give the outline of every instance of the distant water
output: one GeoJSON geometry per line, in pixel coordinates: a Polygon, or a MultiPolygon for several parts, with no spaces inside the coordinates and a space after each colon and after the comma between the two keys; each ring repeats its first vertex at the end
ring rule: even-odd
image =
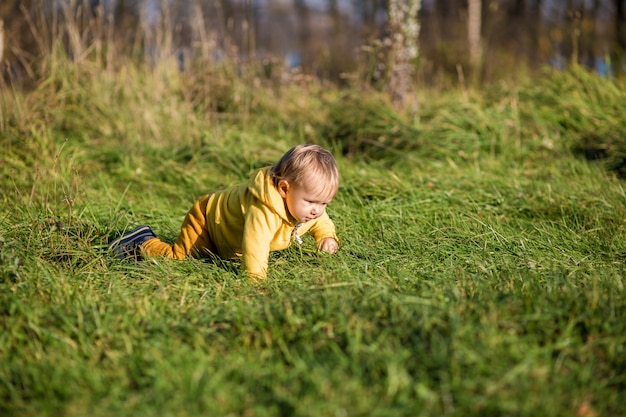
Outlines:
{"type": "MultiPolygon", "coordinates": [[[[138,16],[145,28],[153,27],[163,20],[162,5],[179,10],[175,24],[188,24],[195,16],[195,5],[200,5],[204,12],[206,30],[221,38],[229,35],[243,53],[253,53],[257,56],[271,55],[281,59],[290,66],[333,67],[328,71],[338,73],[350,67],[350,61],[356,59],[356,50],[374,37],[382,36],[385,30],[387,0],[96,0],[91,0],[91,7],[100,6],[108,15],[123,6],[125,12],[138,16]],[[253,33],[243,33],[244,21],[253,33]]],[[[526,8],[517,11],[519,16],[504,11],[506,5],[516,4],[511,0],[483,2],[483,34],[486,52],[485,65],[486,73],[497,71],[501,53],[514,54],[514,60],[524,59],[538,66],[547,64],[557,68],[564,68],[571,60],[572,53],[576,49],[581,63],[595,69],[601,74],[611,75],[615,68],[608,58],[615,46],[615,6],[613,0],[541,0],[538,16],[529,20],[529,11],[538,0],[521,2],[526,8]],[[569,3],[585,10],[578,14],[567,9],[569,3]],[[574,30],[582,30],[577,39],[573,41],[574,30]],[[593,21],[588,17],[596,4],[593,21]]],[[[467,0],[422,0],[420,45],[422,56],[435,73],[443,71],[455,72],[458,63],[463,63],[464,44],[467,38],[465,24],[467,0]]],[[[46,0],[51,9],[67,3],[71,0],[46,0]]],[[[179,44],[173,46],[181,50],[189,45],[179,44]]]]}

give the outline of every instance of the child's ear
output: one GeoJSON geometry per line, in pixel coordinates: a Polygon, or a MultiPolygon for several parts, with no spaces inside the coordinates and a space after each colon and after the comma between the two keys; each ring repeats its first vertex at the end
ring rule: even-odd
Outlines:
{"type": "Polygon", "coordinates": [[[282,198],[286,198],[287,193],[289,188],[289,183],[285,180],[280,180],[278,184],[277,189],[282,198]]]}

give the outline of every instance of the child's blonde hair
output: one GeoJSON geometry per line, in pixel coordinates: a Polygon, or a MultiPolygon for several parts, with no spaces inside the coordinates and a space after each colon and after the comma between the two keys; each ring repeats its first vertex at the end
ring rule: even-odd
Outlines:
{"type": "Polygon", "coordinates": [[[339,173],[335,159],[330,152],[320,146],[312,144],[302,144],[294,147],[285,153],[277,163],[272,166],[270,174],[276,187],[282,179],[297,186],[302,185],[305,179],[315,178],[318,189],[313,191],[326,192],[326,197],[333,198],[338,189],[339,183],[339,173]]]}

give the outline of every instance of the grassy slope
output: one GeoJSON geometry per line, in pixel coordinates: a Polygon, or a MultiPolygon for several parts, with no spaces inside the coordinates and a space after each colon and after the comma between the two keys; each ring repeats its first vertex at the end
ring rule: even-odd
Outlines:
{"type": "Polygon", "coordinates": [[[0,131],[0,327],[0,415],[132,416],[141,415],[347,415],[514,415],[591,416],[625,414],[626,303],[624,281],[626,197],[622,183],[597,163],[588,163],[569,152],[578,139],[590,132],[626,131],[626,90],[622,82],[600,79],[581,71],[551,74],[518,87],[505,86],[466,94],[423,92],[419,122],[393,112],[377,94],[354,91],[348,95],[306,80],[276,88],[237,78],[184,79],[166,71],[141,72],[129,67],[113,72],[60,62],[45,82],[28,95],[4,93],[0,131]],[[336,150],[343,178],[340,193],[329,209],[342,237],[342,250],[334,257],[316,255],[311,241],[272,256],[270,279],[255,285],[239,278],[237,264],[161,260],[136,264],[116,262],[105,253],[107,238],[137,224],[148,223],[163,237],[173,239],[191,201],[203,193],[245,179],[251,169],[272,162],[294,143],[315,140],[336,150]]]}

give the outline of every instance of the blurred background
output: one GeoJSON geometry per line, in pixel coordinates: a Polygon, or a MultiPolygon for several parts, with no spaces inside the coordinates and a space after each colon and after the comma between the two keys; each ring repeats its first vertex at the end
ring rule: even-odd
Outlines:
{"type": "Polygon", "coordinates": [[[37,58],[53,47],[51,39],[62,39],[70,56],[77,54],[88,38],[104,38],[120,52],[151,62],[166,58],[175,60],[180,70],[185,71],[194,62],[229,60],[262,62],[269,68],[279,66],[343,83],[356,70],[375,81],[389,43],[388,7],[391,2],[417,3],[419,30],[415,77],[423,85],[441,86],[470,78],[478,83],[489,83],[514,76],[528,75],[546,66],[563,69],[575,62],[608,77],[625,73],[624,52],[626,48],[626,0],[275,0],[1,0],[0,5],[0,67],[5,78],[16,80],[31,77],[37,72],[37,58]],[[73,28],[67,28],[67,21],[73,21],[73,28]]]}

